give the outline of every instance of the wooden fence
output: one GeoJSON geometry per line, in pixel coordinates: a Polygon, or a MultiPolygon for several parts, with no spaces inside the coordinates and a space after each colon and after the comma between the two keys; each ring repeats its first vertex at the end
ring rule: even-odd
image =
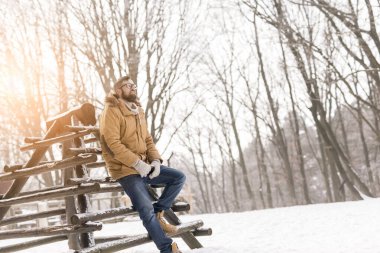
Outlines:
{"type": "MultiPolygon", "coordinates": [[[[104,161],[99,160],[101,150],[97,147],[86,147],[86,144],[97,142],[99,138],[99,131],[96,126],[95,109],[92,104],[86,103],[69,111],[53,117],[46,122],[47,131],[44,137],[31,137],[25,138],[25,145],[20,148],[21,151],[35,150],[26,164],[6,165],[4,169],[4,173],[0,174],[0,185],[8,187],[7,191],[0,198],[0,226],[4,226],[48,217],[59,216],[65,217],[65,225],[59,225],[22,229],[12,229],[0,231],[0,240],[29,237],[42,237],[31,241],[0,247],[0,252],[12,252],[62,240],[67,240],[69,249],[79,253],[92,252],[113,252],[146,243],[151,241],[148,235],[95,237],[94,232],[102,229],[102,220],[136,214],[133,209],[126,207],[112,208],[95,212],[91,211],[91,207],[88,194],[94,194],[110,192],[123,192],[122,187],[109,177],[101,178],[89,178],[88,168],[105,167],[104,161]],[[26,215],[24,214],[5,217],[11,206],[39,201],[46,201],[64,198],[65,208],[59,208],[26,215]],[[63,184],[35,191],[21,192],[29,177],[50,171],[60,170],[63,184]],[[52,145],[61,143],[62,159],[54,161],[41,161],[45,154],[52,145]]],[[[173,237],[177,236],[182,238],[191,249],[203,247],[195,236],[211,235],[211,229],[202,228],[203,222],[199,220],[188,223],[182,223],[175,213],[181,211],[188,211],[191,207],[186,203],[181,202],[173,205],[172,209],[165,212],[165,218],[172,224],[179,225],[179,229],[176,233],[168,235],[173,237]]],[[[154,188],[159,186],[151,186],[150,190],[152,201],[158,199],[154,188]]]]}

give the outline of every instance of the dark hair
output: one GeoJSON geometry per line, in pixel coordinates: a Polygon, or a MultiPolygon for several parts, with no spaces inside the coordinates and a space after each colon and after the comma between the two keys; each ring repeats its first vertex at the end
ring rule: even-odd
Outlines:
{"type": "Polygon", "coordinates": [[[114,87],[113,87],[116,92],[116,89],[120,87],[124,81],[126,81],[131,79],[130,76],[126,75],[127,76],[124,76],[118,79],[114,85],[114,87]]]}
{"type": "MultiPolygon", "coordinates": [[[[116,94],[116,89],[121,87],[122,83],[125,81],[127,81],[131,79],[129,75],[125,75],[127,76],[122,76],[122,77],[118,79],[114,85],[113,90],[114,88],[114,93],[113,95],[118,98],[120,97],[116,94]]],[[[139,106],[141,106],[141,105],[140,101],[138,97],[135,98],[137,99],[133,102],[139,106]]]]}

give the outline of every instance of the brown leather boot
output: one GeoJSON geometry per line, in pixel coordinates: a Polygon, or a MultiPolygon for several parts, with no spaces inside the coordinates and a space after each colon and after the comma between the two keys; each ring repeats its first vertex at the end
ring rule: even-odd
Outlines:
{"type": "Polygon", "coordinates": [[[162,212],[158,212],[156,215],[157,218],[161,227],[165,233],[173,233],[177,231],[177,227],[168,223],[164,218],[164,211],[160,211],[162,212]]]}
{"type": "Polygon", "coordinates": [[[174,242],[173,242],[171,246],[172,246],[172,253],[182,253],[179,249],[177,244],[174,242]]]}

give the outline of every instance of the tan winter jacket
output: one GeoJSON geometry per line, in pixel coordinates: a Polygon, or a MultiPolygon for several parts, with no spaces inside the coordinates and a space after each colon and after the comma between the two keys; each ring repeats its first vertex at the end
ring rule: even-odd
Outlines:
{"type": "Polygon", "coordinates": [[[125,103],[121,99],[117,99],[113,94],[106,97],[105,107],[100,117],[100,134],[103,157],[110,175],[114,179],[119,179],[125,176],[138,173],[132,166],[140,159],[148,163],[149,163],[156,159],[162,160],[159,153],[156,148],[151,136],[147,129],[147,125],[143,109],[139,106],[139,114],[136,115],[126,107],[125,103]]]}

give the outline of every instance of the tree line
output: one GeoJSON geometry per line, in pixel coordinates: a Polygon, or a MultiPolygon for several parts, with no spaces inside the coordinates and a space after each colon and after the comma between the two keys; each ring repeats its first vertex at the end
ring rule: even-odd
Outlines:
{"type": "MultiPolygon", "coordinates": [[[[26,157],[17,150],[23,136],[31,136],[44,131],[40,123],[50,115],[67,110],[69,106],[88,101],[94,103],[100,111],[103,105],[103,98],[120,75],[129,74],[136,83],[148,119],[150,132],[171,165],[184,169],[188,173],[191,193],[196,201],[195,212],[217,212],[250,210],[283,206],[352,200],[378,196],[380,190],[378,157],[380,135],[379,124],[380,50],[378,1],[271,0],[267,1],[164,1],[133,0],[115,1],[82,1],[78,3],[63,0],[45,1],[12,2],[2,1],[0,5],[10,11],[1,17],[1,82],[3,87],[0,135],[3,143],[0,154],[4,163],[25,161],[26,157]]],[[[50,174],[38,179],[42,184],[50,184],[60,176],[50,174]]],[[[48,155],[54,156],[53,149],[48,155]]]]}

